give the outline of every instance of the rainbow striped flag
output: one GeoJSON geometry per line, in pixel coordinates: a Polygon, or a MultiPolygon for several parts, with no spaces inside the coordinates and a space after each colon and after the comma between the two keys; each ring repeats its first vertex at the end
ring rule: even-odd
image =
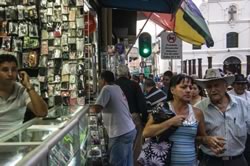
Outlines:
{"type": "Polygon", "coordinates": [[[195,45],[202,45],[206,43],[207,47],[212,47],[214,44],[214,42],[211,35],[205,20],[197,7],[192,1],[193,0],[183,0],[175,12],[171,14],[167,13],[152,13],[151,17],[149,12],[144,12],[144,15],[148,17],[149,17],[149,15],[151,20],[166,30],[171,31],[173,31],[182,40],[195,45]]]}

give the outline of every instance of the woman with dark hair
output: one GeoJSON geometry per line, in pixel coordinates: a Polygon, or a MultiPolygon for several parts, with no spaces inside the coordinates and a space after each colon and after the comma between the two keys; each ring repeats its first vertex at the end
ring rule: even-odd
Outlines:
{"type": "Polygon", "coordinates": [[[143,134],[144,137],[153,137],[157,136],[167,130],[171,127],[178,127],[176,130],[169,138],[170,141],[173,141],[171,156],[171,166],[194,166],[197,164],[196,159],[195,141],[198,135],[203,137],[199,137],[199,141],[205,144],[208,139],[202,136],[206,135],[205,131],[203,113],[198,109],[193,107],[190,103],[192,98],[191,91],[192,91],[193,79],[189,76],[182,74],[178,74],[171,78],[168,92],[167,97],[167,101],[170,109],[175,115],[174,117],[156,125],[151,114],[149,117],[149,119],[144,129],[143,134]]]}
{"type": "Polygon", "coordinates": [[[192,93],[191,91],[192,97],[191,104],[194,105],[202,100],[206,97],[204,89],[203,89],[198,85],[194,82],[192,86],[192,93]]]}

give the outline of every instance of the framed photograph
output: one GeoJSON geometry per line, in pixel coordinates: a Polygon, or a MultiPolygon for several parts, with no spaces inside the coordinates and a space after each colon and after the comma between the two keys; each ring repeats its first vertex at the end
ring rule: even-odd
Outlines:
{"type": "Polygon", "coordinates": [[[56,23],[54,31],[54,37],[61,37],[62,33],[62,27],[61,23],[56,23]]]}
{"type": "Polygon", "coordinates": [[[62,6],[62,14],[68,14],[69,13],[69,9],[68,6],[62,6]]]}
{"type": "Polygon", "coordinates": [[[69,2],[69,0],[62,0],[63,7],[64,6],[68,6],[69,2]]]}
{"type": "MultiPolygon", "coordinates": [[[[49,67],[47,65],[48,60],[47,55],[41,55],[39,59],[39,67],[47,67],[45,68],[49,67]]],[[[45,72],[44,74],[40,74],[41,76],[45,76],[45,72]]],[[[39,74],[41,70],[42,71],[40,68],[39,70],[39,74]]]]}
{"type": "Polygon", "coordinates": [[[60,46],[61,44],[61,38],[55,38],[54,41],[54,46],[60,46]]]}
{"type": "Polygon", "coordinates": [[[83,17],[84,13],[84,8],[82,7],[77,7],[77,12],[76,16],[79,17],[83,17]]]}
{"type": "Polygon", "coordinates": [[[41,36],[42,40],[47,40],[48,38],[48,31],[43,29],[41,33],[41,36]]]}
{"type": "Polygon", "coordinates": [[[55,23],[56,22],[61,22],[62,20],[62,13],[60,7],[58,10],[57,8],[53,10],[53,15],[55,23]]]}
{"type": "Polygon", "coordinates": [[[79,28],[83,29],[84,27],[84,19],[82,18],[77,18],[76,21],[77,28],[78,28],[81,29],[79,28]]]}
{"type": "Polygon", "coordinates": [[[72,59],[76,59],[76,52],[70,52],[69,54],[69,58],[72,59]]]}
{"type": "Polygon", "coordinates": [[[76,36],[82,38],[83,36],[83,29],[77,29],[76,32],[76,36]]]}
{"type": "Polygon", "coordinates": [[[48,55],[48,42],[49,41],[45,40],[41,42],[41,55],[48,55]]]}
{"type": "Polygon", "coordinates": [[[84,4],[84,0],[76,0],[76,6],[83,6],[84,4]]]}
{"type": "Polygon", "coordinates": [[[24,23],[20,23],[19,25],[19,29],[18,33],[19,31],[18,36],[21,37],[28,36],[29,31],[28,30],[28,24],[24,23]]]}
{"type": "Polygon", "coordinates": [[[36,67],[38,63],[38,55],[36,51],[30,51],[32,52],[24,53],[23,52],[23,56],[22,61],[23,67],[29,67],[33,68],[31,67],[36,67]]]}
{"type": "Polygon", "coordinates": [[[10,51],[11,45],[11,37],[10,36],[6,36],[2,38],[1,48],[6,51],[10,51]]]}
{"type": "Polygon", "coordinates": [[[84,39],[82,38],[77,38],[77,44],[76,42],[77,49],[76,47],[77,51],[82,51],[83,53],[84,47],[84,39]]]}
{"type": "Polygon", "coordinates": [[[35,24],[29,24],[29,36],[32,37],[38,37],[38,26],[35,24]]]}
{"type": "Polygon", "coordinates": [[[57,7],[61,5],[61,0],[55,0],[54,2],[54,6],[58,6],[57,7]]]}
{"type": "Polygon", "coordinates": [[[63,34],[61,38],[61,43],[63,46],[68,44],[68,35],[67,34],[63,34]]]}
{"type": "Polygon", "coordinates": [[[60,49],[55,49],[54,52],[54,58],[61,58],[61,55],[62,53],[60,49]]]}
{"type": "Polygon", "coordinates": [[[68,44],[76,44],[76,38],[72,37],[68,38],[68,44]]]}
{"type": "Polygon", "coordinates": [[[70,29],[69,32],[69,37],[74,38],[76,37],[76,30],[74,29],[70,29]]]}
{"type": "Polygon", "coordinates": [[[8,31],[9,34],[12,35],[17,35],[18,33],[18,23],[13,22],[9,22],[8,31]]]}
{"type": "Polygon", "coordinates": [[[47,0],[41,0],[40,5],[42,8],[46,8],[47,6],[47,0]]]}
{"type": "MultiPolygon", "coordinates": [[[[76,10],[72,10],[72,7],[71,10],[69,12],[69,21],[75,21],[76,15],[76,10]]],[[[73,9],[74,9],[74,8],[73,7],[73,9]]]]}
{"type": "Polygon", "coordinates": [[[13,38],[12,45],[12,51],[17,52],[22,52],[22,43],[23,43],[21,39],[17,38],[13,38]]]}
{"type": "Polygon", "coordinates": [[[7,28],[7,21],[3,21],[2,23],[0,20],[0,36],[3,37],[3,36],[7,36],[7,31],[8,33],[7,28]]]}
{"type": "Polygon", "coordinates": [[[47,23],[48,21],[47,14],[47,10],[45,9],[41,9],[40,12],[40,19],[42,23],[47,23]]]}
{"type": "Polygon", "coordinates": [[[18,14],[18,20],[24,20],[24,6],[20,5],[17,6],[18,14]]]}
{"type": "Polygon", "coordinates": [[[66,14],[62,15],[62,20],[64,21],[68,21],[68,15],[64,15],[66,14]]]}

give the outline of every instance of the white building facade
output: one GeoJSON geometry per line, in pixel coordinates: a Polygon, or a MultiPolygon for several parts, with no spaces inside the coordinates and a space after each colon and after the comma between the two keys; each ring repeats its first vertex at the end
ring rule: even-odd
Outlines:
{"type": "MultiPolygon", "coordinates": [[[[198,58],[202,63],[201,67],[202,69],[202,74],[203,76],[205,71],[209,66],[208,59],[210,59],[212,68],[220,68],[226,73],[230,72],[233,73],[241,73],[245,75],[249,72],[250,69],[247,70],[250,66],[247,67],[247,56],[249,62],[250,58],[250,0],[208,0],[208,2],[203,2],[200,7],[200,11],[201,11],[204,17],[207,22],[209,29],[214,40],[214,47],[208,48],[204,45],[199,49],[193,49],[192,45],[187,43],[183,43],[183,57],[184,65],[186,62],[186,72],[189,74],[198,74],[198,58]]],[[[181,68],[181,61],[176,61],[173,70],[179,72],[181,68]]]]}

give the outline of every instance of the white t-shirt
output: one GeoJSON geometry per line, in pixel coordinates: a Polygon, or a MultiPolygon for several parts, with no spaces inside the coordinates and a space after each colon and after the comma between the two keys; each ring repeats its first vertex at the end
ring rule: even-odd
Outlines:
{"type": "Polygon", "coordinates": [[[243,94],[239,95],[234,91],[234,89],[233,89],[229,91],[228,90],[228,94],[229,94],[240,97],[241,98],[247,101],[249,101],[250,99],[250,92],[246,90],[245,91],[243,94]]]}
{"type": "Polygon", "coordinates": [[[114,84],[115,85],[105,85],[102,89],[97,99],[95,104],[100,105],[104,108],[102,112],[102,114],[104,125],[107,131],[109,138],[112,138],[120,136],[127,133],[131,131],[135,128],[135,126],[133,122],[131,112],[130,114],[129,108],[126,97],[123,92],[119,86],[114,84]]]}
{"type": "Polygon", "coordinates": [[[23,86],[19,83],[15,83],[15,88],[13,93],[8,99],[4,99],[4,98],[0,96],[0,134],[5,131],[9,129],[19,125],[22,124],[24,117],[24,116],[28,103],[32,101],[31,100],[28,94],[23,86]]]}

